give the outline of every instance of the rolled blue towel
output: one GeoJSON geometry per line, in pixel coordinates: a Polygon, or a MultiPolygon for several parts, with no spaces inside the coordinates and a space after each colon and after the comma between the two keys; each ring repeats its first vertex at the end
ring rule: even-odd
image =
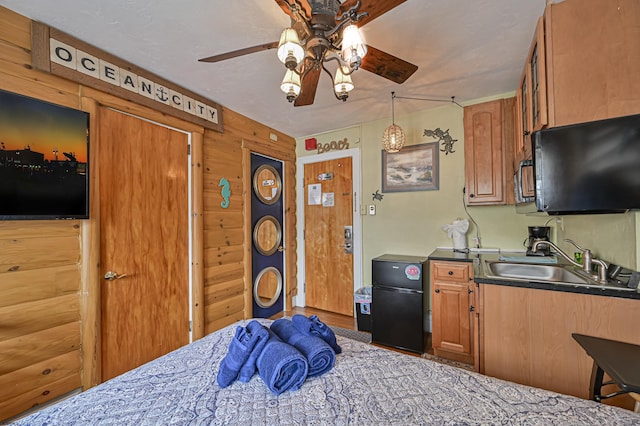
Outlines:
{"type": "Polygon", "coordinates": [[[227,354],[220,365],[217,377],[217,382],[220,387],[225,388],[235,381],[242,367],[246,362],[250,355],[252,350],[260,339],[261,336],[252,333],[244,327],[237,326],[235,335],[230,344],[227,354]]]}
{"type": "Polygon", "coordinates": [[[318,319],[317,315],[313,315],[308,318],[301,314],[297,314],[292,317],[292,322],[297,329],[304,334],[309,335],[315,335],[321,338],[332,347],[335,353],[338,354],[342,352],[341,348],[338,344],[333,330],[318,319]]]}
{"type": "Polygon", "coordinates": [[[270,328],[274,332],[285,342],[293,346],[305,356],[309,365],[308,377],[313,377],[323,374],[330,370],[335,365],[335,353],[332,347],[319,337],[314,335],[306,335],[300,332],[289,319],[282,318],[273,322],[270,328]]]}
{"type": "Polygon", "coordinates": [[[269,330],[257,321],[253,320],[246,325],[248,331],[258,339],[247,360],[240,370],[239,375],[239,380],[244,383],[248,382],[257,370],[256,363],[259,356],[262,352],[269,338],[269,330]]]}
{"type": "Polygon", "coordinates": [[[273,331],[269,330],[269,338],[263,350],[259,356],[256,363],[259,375],[270,390],[277,395],[289,390],[297,390],[306,379],[308,372],[308,364],[306,358],[296,349],[292,346],[282,341],[273,331]]]}

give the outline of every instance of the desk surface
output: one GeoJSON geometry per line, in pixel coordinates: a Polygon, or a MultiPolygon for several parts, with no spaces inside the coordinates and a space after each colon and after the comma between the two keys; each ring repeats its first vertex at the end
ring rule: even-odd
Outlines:
{"type": "Polygon", "coordinates": [[[584,348],[588,355],[592,357],[597,365],[609,375],[618,385],[623,391],[640,393],[640,345],[633,344],[589,336],[573,333],[572,337],[584,348]]]}

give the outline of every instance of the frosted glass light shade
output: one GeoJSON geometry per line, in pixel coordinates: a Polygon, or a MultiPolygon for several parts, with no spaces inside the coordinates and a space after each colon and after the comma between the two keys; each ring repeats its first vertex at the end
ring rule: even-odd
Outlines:
{"type": "Polygon", "coordinates": [[[405,143],[405,134],[403,130],[397,125],[393,124],[386,128],[383,134],[383,138],[382,143],[385,150],[389,153],[394,153],[400,151],[403,147],[405,143]]]}
{"type": "Polygon", "coordinates": [[[336,74],[334,78],[334,90],[337,96],[344,101],[348,98],[348,92],[354,89],[354,85],[351,78],[350,74],[348,74],[348,70],[345,66],[341,66],[336,70],[336,74]]]}
{"type": "Polygon", "coordinates": [[[344,61],[350,64],[355,63],[359,66],[361,59],[367,54],[367,48],[364,42],[359,29],[356,25],[352,24],[344,28],[342,38],[342,42],[341,55],[344,61]]]}
{"type": "Polygon", "coordinates": [[[277,55],[280,61],[288,68],[294,68],[301,62],[304,57],[304,50],[300,43],[297,33],[293,28],[286,28],[282,33],[280,39],[277,52],[277,55]]]}
{"type": "Polygon", "coordinates": [[[301,84],[300,77],[293,69],[288,69],[285,74],[285,75],[281,84],[281,89],[286,95],[289,102],[291,102],[296,99],[299,94],[301,90],[301,84]]]}

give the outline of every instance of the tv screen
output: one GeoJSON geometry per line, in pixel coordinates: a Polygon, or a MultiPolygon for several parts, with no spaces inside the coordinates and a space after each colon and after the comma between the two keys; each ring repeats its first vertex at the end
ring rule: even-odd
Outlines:
{"type": "Polygon", "coordinates": [[[60,106],[28,97],[0,90],[0,220],[43,219],[87,219],[89,215],[89,170],[88,166],[89,146],[89,114],[79,110],[60,106]]]}
{"type": "Polygon", "coordinates": [[[536,196],[539,210],[546,211],[550,214],[611,213],[640,208],[640,115],[632,115],[567,126],[552,128],[534,133],[534,161],[536,184],[536,196]]]}

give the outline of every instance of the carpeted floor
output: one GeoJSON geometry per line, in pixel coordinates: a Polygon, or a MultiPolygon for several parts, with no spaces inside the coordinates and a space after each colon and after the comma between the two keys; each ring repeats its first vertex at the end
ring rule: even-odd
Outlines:
{"type": "Polygon", "coordinates": [[[420,357],[427,359],[440,363],[471,371],[474,371],[474,366],[472,365],[443,358],[428,353],[424,353],[420,357]]]}
{"type": "Polygon", "coordinates": [[[334,332],[335,334],[355,340],[366,343],[371,343],[371,334],[369,333],[332,326],[330,327],[334,332]]]}
{"type": "MultiPolygon", "coordinates": [[[[362,342],[367,343],[371,343],[371,334],[369,333],[332,326],[330,327],[334,332],[337,335],[345,337],[362,342]]],[[[471,371],[474,371],[473,365],[463,363],[436,356],[428,353],[424,353],[420,357],[427,359],[440,363],[464,369],[471,371]]]]}

